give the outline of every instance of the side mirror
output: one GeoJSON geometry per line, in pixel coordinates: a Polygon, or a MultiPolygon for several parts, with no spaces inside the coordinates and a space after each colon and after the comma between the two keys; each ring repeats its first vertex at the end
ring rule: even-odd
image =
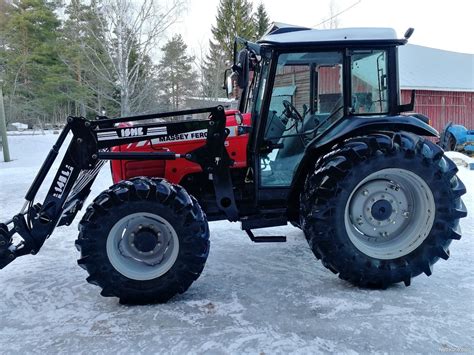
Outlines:
{"type": "Polygon", "coordinates": [[[248,86],[249,76],[249,53],[247,49],[243,49],[239,51],[232,69],[237,75],[237,84],[239,88],[243,89],[248,86]]]}
{"type": "Polygon", "coordinates": [[[415,102],[415,90],[412,90],[411,95],[411,99],[410,103],[407,104],[403,104],[398,106],[398,110],[400,113],[403,112],[411,112],[414,110],[415,102]]]}

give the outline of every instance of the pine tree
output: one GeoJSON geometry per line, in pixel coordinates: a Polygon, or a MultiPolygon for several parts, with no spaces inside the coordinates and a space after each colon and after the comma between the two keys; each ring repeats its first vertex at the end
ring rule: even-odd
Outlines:
{"type": "Polygon", "coordinates": [[[101,20],[95,10],[97,5],[95,0],[89,3],[79,0],[73,0],[64,8],[67,19],[63,22],[61,49],[61,58],[67,65],[76,87],[74,91],[69,93],[74,103],[72,108],[74,114],[92,117],[105,111],[110,115],[117,115],[120,111],[120,105],[116,101],[117,92],[115,87],[95,73],[93,66],[95,63],[108,66],[109,62],[106,53],[101,52],[102,47],[98,42],[104,39],[99,30],[101,20]],[[93,65],[90,59],[97,54],[98,58],[93,65]]]}
{"type": "Polygon", "coordinates": [[[223,75],[225,68],[230,66],[230,64],[233,59],[233,45],[235,36],[251,39],[255,37],[255,25],[252,16],[252,4],[247,0],[220,0],[218,11],[216,18],[216,24],[211,30],[213,37],[209,44],[209,53],[202,68],[203,72],[203,94],[207,97],[217,97],[223,94],[222,86],[223,82],[223,75]]]}
{"type": "Polygon", "coordinates": [[[1,30],[4,44],[1,48],[5,71],[7,115],[12,119],[22,119],[33,124],[40,120],[44,121],[65,116],[68,99],[64,92],[70,84],[66,66],[59,58],[57,45],[60,22],[55,13],[55,4],[44,0],[21,0],[8,7],[8,12],[3,14],[4,18],[1,24],[1,30]]]}
{"type": "Polygon", "coordinates": [[[191,66],[195,58],[187,54],[187,46],[180,35],[176,35],[161,48],[163,52],[163,56],[159,64],[158,82],[160,83],[162,101],[169,105],[161,109],[176,109],[181,108],[184,100],[186,96],[195,94],[197,75],[191,66]]]}
{"type": "Polygon", "coordinates": [[[255,39],[259,39],[264,35],[268,28],[270,24],[270,21],[264,5],[263,3],[260,3],[255,14],[255,22],[256,32],[255,39]]]}

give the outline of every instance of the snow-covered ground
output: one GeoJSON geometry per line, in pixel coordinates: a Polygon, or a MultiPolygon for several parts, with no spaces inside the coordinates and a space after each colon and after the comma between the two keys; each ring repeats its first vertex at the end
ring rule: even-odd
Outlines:
{"type": "MultiPolygon", "coordinates": [[[[76,265],[77,252],[74,247],[79,216],[73,226],[58,228],[38,255],[20,258],[0,272],[0,353],[139,353],[204,353],[208,354],[247,353],[255,354],[336,352],[341,353],[401,353],[474,352],[474,278],[472,272],[474,244],[474,218],[472,214],[462,220],[463,238],[452,243],[450,260],[437,263],[432,277],[421,275],[414,279],[411,286],[396,285],[384,291],[359,289],[337,278],[314,258],[301,232],[291,227],[270,229],[263,232],[288,235],[288,242],[277,244],[252,244],[237,224],[225,222],[211,223],[211,251],[204,272],[186,293],[163,305],[131,307],[119,305],[116,299],[100,297],[98,288],[85,282],[86,272],[76,265]]],[[[25,192],[57,135],[10,136],[11,154],[15,161],[0,164],[0,221],[7,220],[20,210],[25,192]]],[[[96,195],[111,184],[109,169],[103,168],[91,196],[96,195]]],[[[470,190],[474,184],[474,172],[460,167],[460,176],[470,190]]],[[[468,209],[474,212],[474,195],[472,191],[463,197],[468,209]]]]}

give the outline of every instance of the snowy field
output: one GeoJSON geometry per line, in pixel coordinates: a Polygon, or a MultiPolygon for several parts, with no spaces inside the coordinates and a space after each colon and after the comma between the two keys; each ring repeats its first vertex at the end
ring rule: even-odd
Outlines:
{"type": "MultiPolygon", "coordinates": [[[[79,215],[72,226],[58,228],[38,255],[20,258],[0,272],[0,353],[111,353],[116,354],[143,353],[269,354],[280,353],[318,353],[325,352],[348,353],[433,353],[474,352],[474,280],[472,269],[474,246],[474,195],[472,191],[463,197],[471,216],[462,220],[463,238],[452,243],[450,260],[436,263],[432,277],[419,275],[408,288],[400,284],[383,291],[359,289],[337,278],[314,258],[301,232],[291,227],[269,229],[264,232],[288,235],[288,243],[258,245],[251,243],[237,223],[219,222],[211,224],[211,251],[204,272],[185,294],[176,297],[166,304],[149,306],[120,306],[116,299],[100,297],[98,288],[85,282],[86,272],[76,265],[78,254],[74,246],[79,215]]],[[[6,221],[21,209],[24,195],[56,136],[52,135],[10,136],[11,163],[0,163],[0,221],[6,221]]],[[[110,171],[104,167],[91,195],[95,196],[111,184],[110,171]]],[[[459,175],[469,189],[474,185],[474,172],[461,167],[459,175]]]]}

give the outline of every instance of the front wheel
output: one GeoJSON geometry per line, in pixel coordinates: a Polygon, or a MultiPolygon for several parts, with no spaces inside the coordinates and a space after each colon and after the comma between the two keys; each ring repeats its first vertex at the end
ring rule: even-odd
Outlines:
{"type": "Polygon", "coordinates": [[[301,219],[304,232],[316,257],[322,259],[323,265],[344,279],[359,286],[384,288],[391,284],[403,281],[407,286],[412,278],[423,272],[429,276],[432,271],[432,266],[439,258],[448,259],[451,240],[460,238],[459,219],[466,216],[466,209],[460,197],[467,191],[456,175],[457,169],[453,162],[446,158],[440,148],[423,138],[407,133],[385,133],[350,139],[337,146],[332,152],[319,160],[313,173],[308,176],[301,199],[301,219]]]}
{"type": "Polygon", "coordinates": [[[183,293],[198,278],[204,267],[209,249],[209,232],[206,218],[196,200],[188,194],[182,187],[171,184],[161,179],[135,178],[128,181],[122,181],[99,195],[88,208],[79,226],[80,232],[76,245],[81,252],[81,257],[77,263],[89,272],[88,282],[101,287],[103,296],[114,296],[119,298],[121,303],[141,304],[165,302],[178,293],[183,293]]]}

